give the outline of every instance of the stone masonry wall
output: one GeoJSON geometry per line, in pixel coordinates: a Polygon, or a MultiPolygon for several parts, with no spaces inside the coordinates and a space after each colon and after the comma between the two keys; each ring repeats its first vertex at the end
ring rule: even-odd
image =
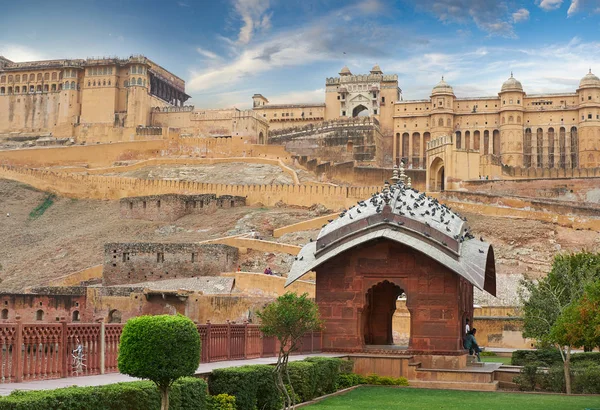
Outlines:
{"type": "Polygon", "coordinates": [[[238,257],[238,249],[227,245],[183,243],[172,244],[166,243],[105,243],[103,278],[103,285],[108,286],[166,279],[216,275],[222,272],[234,271],[237,265],[238,257]]]}
{"type": "Polygon", "coordinates": [[[121,218],[128,219],[143,219],[155,221],[174,221],[185,215],[190,214],[210,213],[215,212],[217,208],[227,208],[245,206],[246,202],[245,197],[228,195],[218,196],[214,194],[192,195],[186,195],[169,194],[165,195],[160,195],[124,198],[120,200],[120,210],[121,218]]]}

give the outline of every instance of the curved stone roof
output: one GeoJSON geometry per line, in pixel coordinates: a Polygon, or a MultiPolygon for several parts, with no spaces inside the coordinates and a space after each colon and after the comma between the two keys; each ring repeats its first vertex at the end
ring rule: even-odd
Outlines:
{"type": "Polygon", "coordinates": [[[579,87],[580,88],[596,87],[600,87],[600,78],[593,74],[590,69],[589,73],[584,76],[580,82],[579,87]]]}
{"type": "Polygon", "coordinates": [[[370,72],[374,74],[377,73],[381,74],[382,72],[382,71],[379,65],[377,64],[375,64],[371,70],[370,72]]]}
{"type": "Polygon", "coordinates": [[[432,91],[432,95],[436,94],[447,93],[454,94],[453,89],[449,84],[445,82],[443,76],[441,80],[436,86],[435,85],[432,91]]]}
{"type": "Polygon", "coordinates": [[[353,75],[347,66],[344,66],[339,73],[339,75],[343,76],[346,75],[353,75]]]}
{"type": "Polygon", "coordinates": [[[503,83],[502,87],[501,88],[501,92],[514,91],[518,91],[523,92],[523,88],[521,83],[513,77],[513,73],[511,71],[511,77],[503,83]]]}
{"type": "Polygon", "coordinates": [[[363,243],[379,238],[384,238],[401,243],[427,255],[461,276],[478,288],[495,296],[496,290],[495,260],[492,246],[472,234],[466,220],[446,206],[418,191],[408,187],[401,182],[363,201],[359,201],[356,205],[341,213],[339,217],[322,228],[316,241],[310,242],[302,248],[291,269],[286,282],[287,286],[321,264],[343,252],[363,243]]]}

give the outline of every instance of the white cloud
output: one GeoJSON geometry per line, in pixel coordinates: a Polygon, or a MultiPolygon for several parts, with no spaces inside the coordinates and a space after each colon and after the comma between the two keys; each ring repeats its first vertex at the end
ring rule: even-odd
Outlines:
{"type": "Polygon", "coordinates": [[[234,0],[234,8],[239,17],[242,21],[242,26],[240,29],[238,36],[238,42],[242,44],[248,44],[251,40],[255,32],[262,30],[268,30],[271,26],[271,18],[272,14],[268,13],[267,14],[270,4],[269,0],[234,0]]]}
{"type": "Polygon", "coordinates": [[[219,57],[217,54],[211,51],[198,47],[197,46],[196,50],[199,54],[207,58],[212,59],[218,59],[219,57]]]}
{"type": "Polygon", "coordinates": [[[564,0],[537,0],[537,2],[540,8],[546,11],[550,11],[558,9],[562,5],[563,1],[564,0]]]}
{"type": "Polygon", "coordinates": [[[293,91],[286,93],[277,95],[270,97],[266,97],[269,99],[269,103],[274,104],[283,104],[288,103],[288,104],[311,103],[324,103],[325,89],[323,88],[313,90],[293,91]]]}
{"type": "Polygon", "coordinates": [[[517,23],[528,21],[530,16],[530,12],[526,9],[525,8],[521,8],[512,14],[513,20],[516,24],[517,23]]]}
{"type": "Polygon", "coordinates": [[[16,44],[0,44],[0,55],[1,55],[10,60],[16,62],[33,61],[42,60],[47,57],[42,53],[29,47],[24,46],[16,44]]]}

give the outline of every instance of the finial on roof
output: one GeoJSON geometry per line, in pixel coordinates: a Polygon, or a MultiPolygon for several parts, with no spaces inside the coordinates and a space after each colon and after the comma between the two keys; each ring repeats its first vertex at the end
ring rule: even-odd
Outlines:
{"type": "Polygon", "coordinates": [[[511,78],[513,78],[513,71],[511,71],[511,78]]]}
{"type": "Polygon", "coordinates": [[[404,164],[404,161],[402,160],[400,161],[399,174],[400,172],[399,178],[398,176],[400,182],[405,185],[406,179],[404,164]]]}
{"type": "Polygon", "coordinates": [[[397,165],[394,165],[393,170],[393,175],[391,179],[393,184],[397,184],[399,180],[398,169],[397,165]]]}
{"type": "Polygon", "coordinates": [[[441,80],[444,81],[444,77],[442,74],[441,80]]]}
{"type": "Polygon", "coordinates": [[[592,74],[591,67],[589,69],[589,74],[592,74]]]}
{"type": "Polygon", "coordinates": [[[411,188],[411,179],[412,178],[408,177],[407,182],[407,187],[410,188],[411,188]]]}

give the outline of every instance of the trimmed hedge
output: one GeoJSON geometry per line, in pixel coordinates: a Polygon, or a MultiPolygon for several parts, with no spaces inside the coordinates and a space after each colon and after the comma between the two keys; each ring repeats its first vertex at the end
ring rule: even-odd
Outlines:
{"type": "MultiPolygon", "coordinates": [[[[564,373],[564,368],[562,364],[555,364],[545,371],[541,371],[536,365],[526,365],[521,370],[521,374],[514,378],[514,382],[518,385],[521,390],[529,391],[538,389],[551,392],[560,393],[564,393],[566,389],[564,373]]],[[[593,362],[579,362],[571,367],[572,393],[577,394],[600,394],[600,366],[593,362]]]]}
{"type": "MultiPolygon", "coordinates": [[[[149,381],[121,383],[102,386],[86,387],[71,387],[52,390],[34,391],[14,391],[8,396],[0,398],[0,410],[151,410],[159,410],[161,406],[161,399],[160,394],[155,384],[149,381]]],[[[205,381],[195,378],[182,378],[173,384],[170,394],[170,410],[207,410],[207,386],[205,381]]]]}
{"type": "Polygon", "coordinates": [[[209,377],[209,390],[211,395],[227,394],[235,397],[237,410],[253,410],[256,408],[263,410],[279,410],[283,404],[276,387],[273,374],[273,367],[268,365],[246,365],[248,366],[233,367],[213,370],[209,377]]]}
{"type": "MultiPolygon", "coordinates": [[[[545,367],[549,367],[563,363],[560,352],[556,349],[540,349],[536,350],[518,350],[513,352],[510,364],[519,366],[532,365],[545,367]]],[[[593,362],[600,365],[600,352],[586,352],[584,353],[574,353],[571,357],[571,363],[574,365],[581,362],[593,362]]]]}
{"type": "MultiPolygon", "coordinates": [[[[263,410],[279,410],[283,403],[275,385],[273,372],[274,367],[266,365],[252,365],[213,370],[209,378],[209,390],[212,395],[227,394],[235,396],[237,409],[242,410],[253,410],[257,408],[263,410]]],[[[297,399],[301,402],[308,401],[320,396],[335,392],[337,388],[340,374],[345,374],[351,371],[353,366],[352,362],[336,358],[313,357],[298,361],[288,363],[290,378],[297,399]]]]}
{"type": "Polygon", "coordinates": [[[236,397],[225,394],[220,394],[215,396],[208,396],[208,402],[207,400],[209,410],[237,410],[235,398],[236,397]]]}

